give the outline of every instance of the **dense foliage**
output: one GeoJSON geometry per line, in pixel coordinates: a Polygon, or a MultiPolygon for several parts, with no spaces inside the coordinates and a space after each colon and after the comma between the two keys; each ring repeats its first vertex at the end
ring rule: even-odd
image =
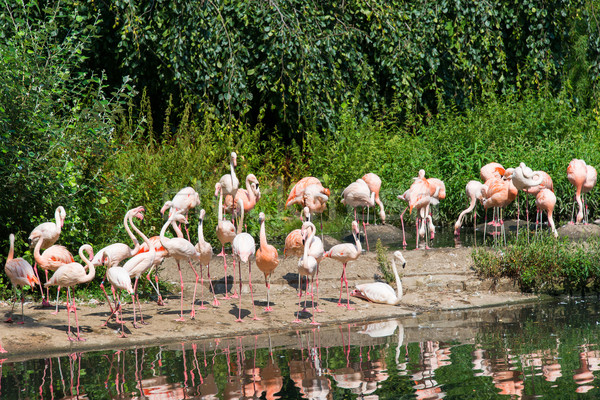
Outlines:
{"type": "MultiPolygon", "coordinates": [[[[464,186],[469,179],[477,179],[480,166],[494,160],[513,167],[522,160],[536,169],[545,169],[555,180],[559,218],[569,214],[571,194],[564,170],[572,157],[584,158],[591,165],[599,165],[599,123],[600,32],[595,1],[569,0],[548,3],[534,0],[478,3],[443,0],[420,2],[395,1],[349,2],[205,1],[97,2],[17,0],[0,5],[0,216],[0,238],[17,233],[17,255],[28,255],[24,243],[33,226],[51,219],[57,205],[67,208],[67,220],[60,241],[73,251],[86,241],[98,248],[115,241],[127,241],[121,222],[127,208],[144,205],[148,214],[141,227],[149,235],[157,235],[163,222],[157,210],[180,188],[191,185],[200,192],[207,215],[215,215],[214,184],[227,169],[227,154],[233,149],[240,155],[237,172],[242,182],[247,173],[258,175],[263,195],[256,209],[267,212],[270,237],[279,240],[300,221],[282,206],[290,183],[305,175],[318,176],[333,193],[326,219],[326,231],[345,227],[349,215],[337,196],[345,186],[370,170],[380,175],[384,183],[382,196],[392,223],[404,206],[395,197],[406,189],[420,168],[446,181],[448,196],[436,211],[442,223],[452,222],[465,205],[464,186]]],[[[250,214],[248,230],[257,234],[256,215],[250,214]]],[[[210,218],[204,233],[216,245],[210,218]]],[[[7,254],[7,241],[1,239],[0,254],[7,254]]],[[[598,202],[590,193],[592,216],[598,202]]]]}
{"type": "Polygon", "coordinates": [[[545,292],[549,293],[566,292],[571,294],[575,292],[584,294],[591,289],[597,291],[600,286],[600,239],[593,238],[584,243],[572,242],[565,238],[557,240],[547,234],[530,241],[523,234],[516,243],[509,244],[506,248],[491,250],[482,248],[473,250],[473,259],[476,267],[482,277],[494,279],[505,277],[514,279],[523,291],[545,292]]]}

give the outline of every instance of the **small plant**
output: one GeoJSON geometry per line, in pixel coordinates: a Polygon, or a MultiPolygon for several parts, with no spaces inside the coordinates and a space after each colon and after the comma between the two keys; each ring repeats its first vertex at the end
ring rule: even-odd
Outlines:
{"type": "Polygon", "coordinates": [[[395,278],[391,269],[390,265],[388,261],[387,252],[388,249],[382,245],[381,239],[378,238],[376,245],[376,250],[378,266],[384,280],[386,282],[389,284],[395,282],[395,278]]]}

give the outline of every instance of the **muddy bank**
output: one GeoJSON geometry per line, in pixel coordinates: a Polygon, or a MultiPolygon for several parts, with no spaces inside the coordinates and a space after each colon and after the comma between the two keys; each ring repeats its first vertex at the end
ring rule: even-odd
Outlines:
{"type": "MultiPolygon", "coordinates": [[[[151,299],[142,302],[142,311],[147,325],[135,330],[132,325],[133,314],[129,298],[124,308],[126,338],[119,338],[120,325],[113,318],[106,327],[101,326],[108,314],[108,304],[94,301],[77,305],[82,337],[87,340],[80,342],[69,342],[66,337],[67,315],[63,302],[58,316],[50,314],[53,309],[42,309],[37,304],[25,303],[25,324],[0,324],[0,337],[4,346],[9,352],[3,356],[9,359],[35,357],[36,353],[46,356],[67,352],[119,347],[123,348],[142,345],[178,343],[183,341],[206,338],[279,332],[290,330],[311,328],[310,299],[307,305],[309,313],[301,314],[301,324],[292,322],[298,309],[297,284],[297,258],[289,258],[281,262],[271,281],[272,312],[265,312],[266,290],[262,273],[253,264],[252,279],[256,311],[260,320],[253,320],[246,264],[242,270],[243,283],[241,304],[243,323],[236,322],[239,299],[221,300],[225,291],[223,258],[214,256],[211,265],[211,273],[220,302],[219,308],[211,305],[212,298],[205,280],[203,293],[199,284],[195,320],[190,319],[192,291],[195,277],[190,267],[182,267],[185,284],[184,299],[184,322],[174,321],[179,315],[179,293],[165,293],[165,306],[159,306],[151,299]]],[[[351,297],[350,302],[355,311],[337,306],[340,289],[341,264],[330,259],[323,260],[320,271],[319,306],[324,312],[316,313],[316,320],[324,327],[342,322],[363,322],[392,317],[408,317],[441,310],[455,310],[536,300],[536,296],[521,293],[507,281],[493,287],[491,282],[483,281],[475,276],[472,265],[470,248],[442,248],[438,249],[403,251],[407,263],[405,269],[401,271],[404,296],[400,304],[396,306],[375,304],[351,297]]],[[[372,251],[362,255],[357,261],[350,263],[347,270],[349,285],[373,281],[379,274],[376,253],[372,251]]],[[[179,286],[179,277],[174,260],[166,260],[161,269],[160,277],[179,286]]],[[[10,311],[10,304],[0,304],[3,315],[7,317],[10,311]]],[[[346,294],[344,289],[342,300],[345,305],[346,294]]],[[[231,257],[227,259],[231,273],[231,257]]]]}

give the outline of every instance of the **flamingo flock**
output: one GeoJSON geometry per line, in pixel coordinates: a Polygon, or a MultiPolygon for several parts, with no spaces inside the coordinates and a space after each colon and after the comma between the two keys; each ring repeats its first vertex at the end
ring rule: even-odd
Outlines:
{"type": "MultiPolygon", "coordinates": [[[[39,286],[44,307],[50,306],[48,287],[58,286],[55,314],[58,310],[60,288],[67,288],[68,340],[84,340],[80,334],[76,305],[69,288],[93,280],[97,266],[105,265],[106,273],[101,284],[111,311],[104,325],[113,318],[121,326],[120,337],[126,337],[121,290],[130,295],[133,309],[133,328],[139,328],[145,324],[138,295],[139,280],[145,275],[157,294],[157,304],[164,305],[155,273],[153,282],[151,275],[165,258],[172,257],[178,268],[181,292],[178,322],[184,322],[184,283],[181,262],[189,266],[195,277],[189,318],[194,319],[198,281],[202,280],[200,298],[204,298],[204,270],[206,266],[213,307],[220,307],[211,279],[209,267],[213,254],[212,246],[204,239],[205,209],[199,210],[198,243],[193,243],[187,228],[189,211],[200,205],[200,196],[191,186],[180,190],[173,199],[165,202],[160,212],[168,215],[159,235],[148,238],[134,222],[134,218],[143,221],[145,209],[140,206],[127,210],[122,223],[132,244],[113,243],[95,252],[90,244],[81,245],[78,254],[84,264],[79,264],[65,247],[57,244],[66,216],[66,210],[61,206],[56,209],[54,222],[45,222],[34,228],[29,237],[35,261],[33,268],[24,258],[14,258],[14,235],[10,235],[10,248],[5,267],[5,271],[16,291],[17,286],[39,286]],[[38,265],[46,273],[45,294],[37,269],[38,265]],[[71,332],[70,312],[75,314],[76,333],[71,332]],[[104,288],[105,278],[111,286],[112,300],[104,288]],[[169,229],[173,229],[174,237],[166,236],[169,229]],[[182,234],[181,223],[186,230],[187,238],[182,234]],[[140,318],[137,322],[136,303],[140,318]]],[[[298,257],[298,309],[294,323],[301,322],[300,316],[307,313],[308,293],[311,297],[312,313],[311,324],[319,325],[315,318],[319,310],[319,267],[326,257],[342,263],[338,305],[352,311],[347,273],[348,263],[357,261],[363,252],[357,209],[363,209],[361,221],[366,245],[369,252],[367,232],[370,208],[378,207],[380,221],[385,224],[386,216],[380,194],[382,181],[375,173],[367,173],[346,187],[341,194],[341,203],[353,209],[354,219],[351,224],[353,242],[338,244],[325,251],[322,238],[323,231],[321,218],[321,239],[317,234],[317,229],[311,220],[313,214],[323,214],[332,193],[316,177],[304,177],[292,187],[285,206],[300,205],[303,225],[288,234],[285,241],[284,257],[298,257]],[[342,303],[344,285],[346,289],[346,304],[342,303]],[[364,218],[365,206],[367,210],[367,223],[364,218]],[[303,289],[303,276],[307,282],[303,289]],[[303,290],[305,299],[302,307],[303,290]]],[[[223,248],[218,256],[223,257],[225,277],[225,299],[239,298],[237,322],[242,322],[242,263],[248,266],[247,278],[250,291],[254,320],[259,320],[256,310],[251,279],[252,258],[265,277],[267,300],[264,312],[271,312],[270,279],[280,263],[278,250],[267,241],[266,213],[259,213],[260,232],[258,249],[253,236],[244,231],[244,217],[255,207],[261,196],[259,181],[254,174],[247,174],[244,188],[240,188],[236,174],[237,154],[232,152],[229,158],[230,173],[223,175],[215,185],[215,195],[218,199],[216,235],[223,248]],[[238,271],[238,293],[233,282],[228,283],[226,244],[231,243],[234,276],[238,271]]],[[[552,178],[544,171],[534,171],[523,163],[516,167],[505,169],[500,163],[491,163],[480,168],[481,181],[469,180],[465,189],[470,204],[460,214],[454,226],[454,235],[459,235],[465,217],[475,209],[477,203],[494,210],[491,224],[499,235],[504,233],[503,211],[521,193],[534,195],[537,210],[536,227],[545,211],[552,234],[558,236],[552,215],[556,202],[552,178]]],[[[417,209],[416,227],[417,249],[419,238],[425,239],[425,249],[435,233],[431,207],[447,197],[444,182],[436,178],[426,178],[425,170],[420,170],[408,190],[396,197],[409,203],[401,215],[404,248],[406,248],[403,214],[408,210],[417,209]]],[[[581,160],[573,159],[567,169],[567,178],[575,187],[575,202],[578,208],[574,223],[587,223],[589,215],[584,196],[596,184],[596,170],[581,160]]],[[[351,295],[376,303],[396,305],[402,300],[402,283],[395,263],[406,264],[400,251],[393,253],[392,266],[397,288],[378,282],[357,285],[351,295]]],[[[21,323],[25,322],[22,304],[21,323]]],[[[200,309],[205,308],[203,300],[200,309]]]]}

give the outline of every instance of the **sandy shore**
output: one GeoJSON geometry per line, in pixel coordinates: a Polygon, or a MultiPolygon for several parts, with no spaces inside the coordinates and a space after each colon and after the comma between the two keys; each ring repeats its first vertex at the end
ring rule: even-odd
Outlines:
{"type": "MultiPolygon", "coordinates": [[[[106,327],[101,326],[108,314],[108,304],[95,302],[78,305],[78,313],[82,336],[86,341],[69,342],[66,335],[67,315],[63,301],[59,315],[51,315],[52,309],[44,309],[33,303],[25,304],[25,324],[0,324],[0,338],[8,353],[2,356],[11,359],[46,357],[67,352],[114,348],[124,348],[143,345],[162,345],[189,340],[281,332],[288,330],[311,328],[311,313],[302,314],[300,324],[292,322],[298,309],[297,284],[297,258],[289,258],[281,262],[271,281],[272,312],[265,312],[266,290],[262,273],[253,265],[252,280],[256,310],[260,320],[253,320],[246,265],[243,266],[242,311],[243,322],[236,322],[239,299],[221,300],[220,307],[213,307],[206,280],[203,297],[199,294],[196,303],[196,319],[190,319],[194,275],[189,266],[183,266],[185,286],[184,299],[184,322],[174,321],[179,315],[179,292],[166,294],[165,306],[158,306],[151,298],[142,302],[143,315],[148,324],[138,329],[132,327],[133,314],[130,301],[124,306],[127,338],[119,338],[120,325],[112,319],[106,327]]],[[[343,322],[358,323],[392,317],[414,316],[429,312],[493,306],[535,300],[537,296],[521,293],[507,281],[493,287],[491,282],[480,280],[473,271],[470,248],[442,248],[438,249],[405,251],[406,268],[400,271],[405,295],[399,305],[391,306],[370,303],[357,298],[349,299],[355,311],[337,306],[340,287],[341,264],[330,259],[324,260],[320,268],[319,307],[324,311],[316,314],[316,320],[324,327],[343,322]]],[[[374,281],[379,272],[376,253],[372,251],[362,255],[357,261],[350,263],[347,270],[349,285],[374,281]]],[[[215,290],[221,299],[225,290],[222,258],[214,256],[211,265],[211,275],[216,283],[215,290]]],[[[160,278],[179,285],[179,277],[174,260],[166,260],[161,269],[160,278]]],[[[10,305],[5,303],[0,306],[5,318],[10,312],[10,305]]],[[[20,318],[17,312],[14,319],[20,318]]]]}

